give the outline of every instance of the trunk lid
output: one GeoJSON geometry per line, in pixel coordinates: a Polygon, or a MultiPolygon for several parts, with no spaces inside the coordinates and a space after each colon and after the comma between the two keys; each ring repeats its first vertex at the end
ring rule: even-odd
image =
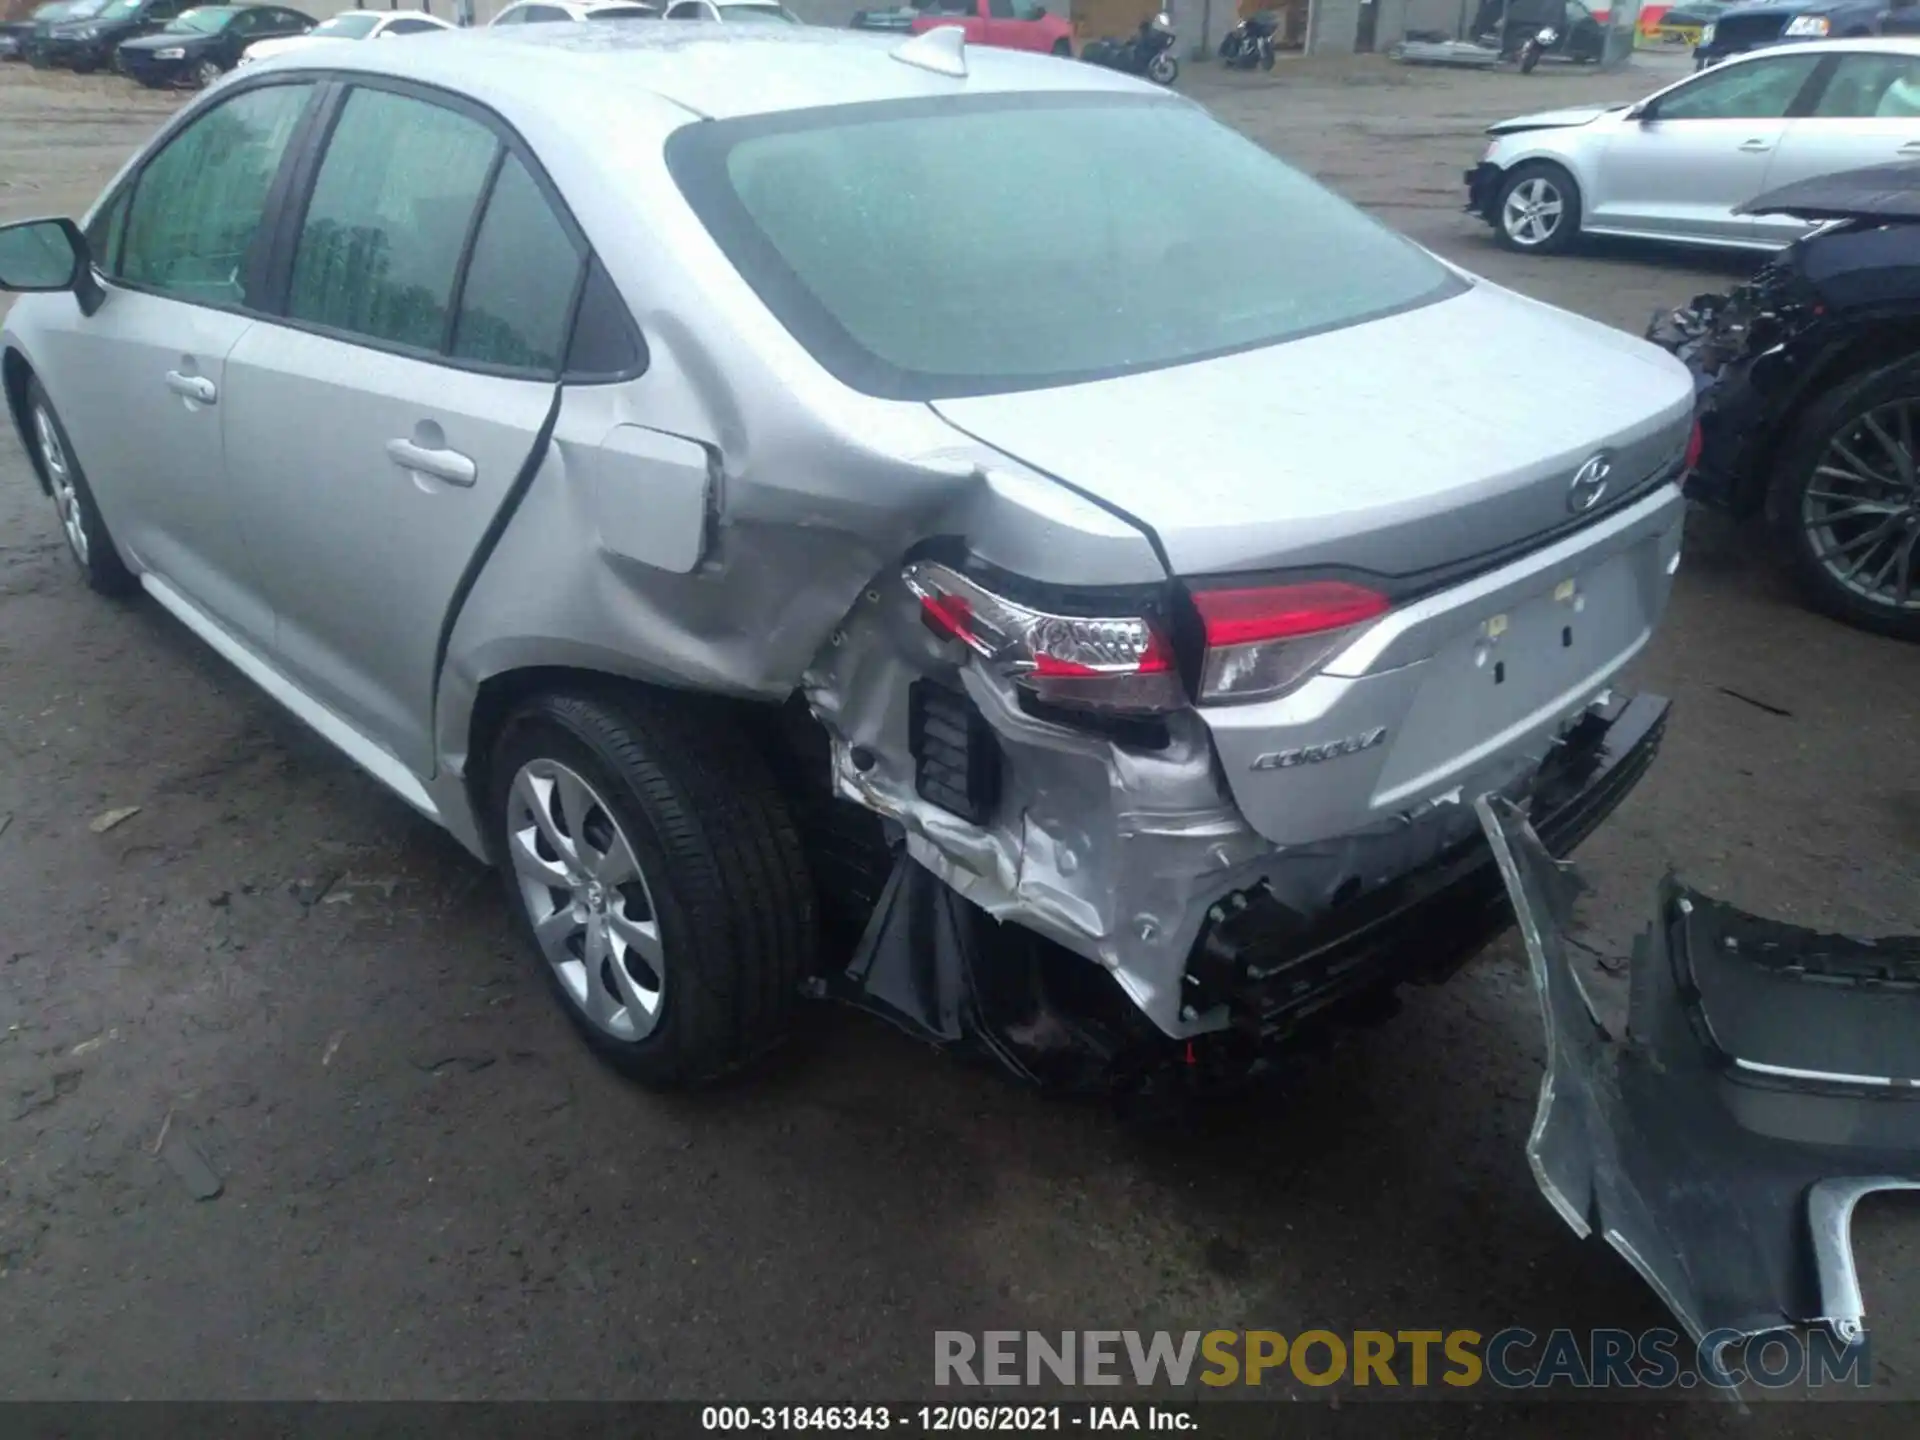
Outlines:
{"type": "Polygon", "coordinates": [[[939,400],[934,407],[949,423],[1129,515],[1155,533],[1175,573],[1187,576],[1335,565],[1396,577],[1451,566],[1564,529],[1577,517],[1568,497],[1577,471],[1602,448],[1612,456],[1610,501],[1678,460],[1687,436],[1694,391],[1685,366],[1644,341],[1481,282],[1454,297],[1371,322],[1216,359],[1065,388],[939,400]]]}

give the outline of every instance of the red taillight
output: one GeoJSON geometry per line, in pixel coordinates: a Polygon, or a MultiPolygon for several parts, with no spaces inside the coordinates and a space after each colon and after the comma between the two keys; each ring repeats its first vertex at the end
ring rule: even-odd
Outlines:
{"type": "Polygon", "coordinates": [[[1210,647],[1295,638],[1348,627],[1374,618],[1390,609],[1390,601],[1375,592],[1345,582],[1327,581],[1268,588],[1200,591],[1193,595],[1210,647]]]}
{"type": "Polygon", "coordinates": [[[938,635],[958,641],[1033,692],[1058,703],[1114,711],[1157,712],[1179,708],[1188,702],[1166,635],[1145,614],[1067,615],[1028,606],[996,593],[949,566],[922,561],[906,568],[903,579],[922,604],[923,619],[938,635]]]}
{"type": "Polygon", "coordinates": [[[1697,419],[1693,424],[1686,447],[1683,460],[1683,472],[1690,473],[1697,465],[1701,457],[1704,442],[1701,424],[1697,419]]]}
{"type": "Polygon", "coordinates": [[[1387,597],[1364,587],[1340,581],[1312,581],[1280,586],[1194,591],[1193,601],[1202,623],[1207,649],[1202,671],[1201,700],[1241,701],[1279,696],[1311,677],[1364,626],[1392,608],[1387,597]]]}

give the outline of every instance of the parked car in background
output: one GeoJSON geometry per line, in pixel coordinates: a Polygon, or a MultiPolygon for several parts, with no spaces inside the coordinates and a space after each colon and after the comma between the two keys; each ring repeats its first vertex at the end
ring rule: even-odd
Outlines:
{"type": "Polygon", "coordinates": [[[1837,38],[1860,38],[1875,34],[1888,0],[1767,0],[1763,3],[1733,6],[1714,18],[1704,28],[1693,54],[1698,69],[1753,50],[1788,43],[1837,38]]]}
{"type": "Polygon", "coordinates": [[[1783,214],[1818,228],[1729,294],[1703,296],[1654,324],[1649,336],[1683,358],[1699,377],[1700,452],[1686,486],[1690,496],[1766,522],[1810,604],[1857,627],[1920,642],[1920,265],[1920,163],[1906,162],[1802,180],[1761,197],[1748,207],[1756,215],[1783,214]]]}
{"type": "Polygon", "coordinates": [[[110,0],[66,0],[66,3],[45,6],[35,11],[30,26],[20,39],[22,57],[35,68],[48,68],[51,64],[49,46],[53,31],[59,25],[92,17],[105,8],[110,0]]]}
{"type": "Polygon", "coordinates": [[[1642,21],[1642,35],[1665,46],[1695,48],[1699,46],[1706,26],[1734,7],[1735,0],[1686,0],[1686,2],[1665,8],[1658,16],[1642,21]]]}
{"type": "Polygon", "coordinates": [[[1758,250],[1776,250],[1803,236],[1810,227],[1790,214],[1754,214],[1740,208],[1768,190],[1809,177],[1920,154],[1920,39],[1874,38],[1788,47],[1734,58],[1627,106],[1586,106],[1522,117],[1489,127],[1490,142],[1479,163],[1467,172],[1468,209],[1485,219],[1508,248],[1539,253],[1563,252],[1584,233],[1758,250]]]}
{"type": "Polygon", "coordinates": [[[53,0],[53,3],[43,4],[35,8],[24,17],[0,22],[0,60],[26,60],[29,42],[37,25],[42,22],[52,22],[65,13],[72,0],[53,0]]]}
{"type": "Polygon", "coordinates": [[[487,28],[553,23],[575,23],[587,21],[618,21],[656,19],[662,14],[658,5],[627,0],[522,0],[499,11],[487,28]]]}
{"type": "Polygon", "coordinates": [[[666,9],[664,18],[671,20],[698,20],[748,24],[803,24],[799,17],[783,5],[769,0],[675,0],[666,9]]]}
{"type": "Polygon", "coordinates": [[[305,33],[255,41],[242,52],[239,64],[246,65],[322,40],[362,40],[387,39],[453,29],[449,22],[421,11],[387,11],[356,10],[341,12],[321,22],[305,33]]]}
{"type": "Polygon", "coordinates": [[[1450,974],[1506,923],[1502,885],[1471,798],[1511,797],[1558,852],[1579,843],[1639,781],[1660,742],[1667,704],[1619,685],[1662,616],[1678,562],[1693,389],[1686,367],[1644,341],[1463,275],[1181,97],[1095,66],[1043,64],[941,33],[875,46],[836,27],[544,26],[466,31],[426,43],[328,46],[250,65],[162,128],[85,219],[0,227],[0,276],[23,293],[0,327],[0,381],[82,576],[104,593],[141,589],[418,811],[497,865],[517,927],[586,1042],[624,1072],[663,1086],[723,1076],[779,1041],[806,995],[843,995],[940,1044],[977,1043],[1020,1074],[1103,1089],[1233,1083],[1329,1014],[1384,1005],[1399,982],[1450,974]],[[1222,237],[1263,259],[1260,284],[1216,258],[1222,237]],[[824,925],[845,936],[853,959],[822,960],[824,925]]]}
{"type": "Polygon", "coordinates": [[[1027,50],[1064,56],[1073,54],[1073,27],[1068,19],[1051,13],[1036,0],[914,0],[913,6],[890,11],[861,11],[853,17],[852,28],[921,33],[936,27],[955,26],[963,30],[968,44],[1027,50]]]}
{"type": "Polygon", "coordinates": [[[89,18],[67,17],[52,26],[44,46],[48,63],[86,73],[112,66],[120,42],[160,30],[188,8],[188,0],[110,0],[89,18]]]}
{"type": "Polygon", "coordinates": [[[316,26],[313,17],[291,9],[265,5],[234,6],[218,5],[190,8],[155,33],[123,42],[115,51],[115,67],[150,88],[185,86],[204,88],[237,66],[244,50],[257,40],[303,34],[316,26]]]}

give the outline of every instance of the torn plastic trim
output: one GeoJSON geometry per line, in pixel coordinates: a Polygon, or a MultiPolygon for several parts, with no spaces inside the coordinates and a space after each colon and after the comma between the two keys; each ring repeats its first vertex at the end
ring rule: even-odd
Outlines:
{"type": "Polygon", "coordinates": [[[1800,1325],[1822,1325],[1848,1346],[1863,1337],[1865,1316],[1849,1232],[1854,1207],[1867,1194],[1920,1188],[1920,938],[1855,940],[1754,917],[1665,879],[1655,921],[1635,945],[1626,1035],[1616,1037],[1602,1021],[1570,960],[1569,926],[1579,883],[1571,868],[1553,859],[1516,806],[1485,795],[1475,805],[1513,904],[1546,1030],[1548,1057],[1527,1152],[1536,1181],[1554,1210],[1583,1238],[1596,1231],[1637,1270],[1714,1360],[1732,1342],[1800,1325]],[[1822,1054],[1847,1049],[1877,1054],[1888,1076],[1842,1076],[1822,1054]]]}

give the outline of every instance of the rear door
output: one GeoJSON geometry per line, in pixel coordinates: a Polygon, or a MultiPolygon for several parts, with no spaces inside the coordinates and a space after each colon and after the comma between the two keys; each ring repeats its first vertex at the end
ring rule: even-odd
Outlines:
{"type": "Polygon", "coordinates": [[[47,373],[61,383],[52,396],[116,537],[137,560],[229,630],[264,651],[271,638],[271,612],[260,596],[253,555],[226,476],[221,429],[228,357],[260,308],[265,218],[284,162],[317,88],[309,82],[251,85],[199,113],[145,162],[124,191],[101,213],[91,240],[108,289],[103,306],[90,318],[74,308],[69,326],[53,333],[47,373]]]}
{"type": "MultiPolygon", "coordinates": [[[[1793,120],[1783,137],[1767,179],[1768,189],[1854,168],[1920,159],[1920,55],[1880,52],[1854,52],[1832,57],[1822,88],[1803,117],[1793,120]]],[[[1756,232],[1789,243],[1812,227],[1787,216],[1756,217],[1756,232]]]]}
{"type": "Polygon", "coordinates": [[[484,112],[442,93],[367,81],[338,88],[336,119],[324,152],[309,164],[311,188],[302,219],[278,238],[284,319],[260,324],[230,356],[226,439],[242,515],[260,548],[276,610],[279,663],[297,684],[419,775],[431,773],[431,684],[442,629],[466,570],[535,449],[557,400],[560,350],[583,265],[584,247],[525,151],[484,112]]]}
{"type": "Polygon", "coordinates": [[[1818,52],[1798,51],[1714,68],[1656,98],[1639,120],[1621,120],[1597,163],[1594,193],[1586,197],[1588,220],[1593,227],[1696,240],[1738,242],[1754,238],[1753,221],[1732,211],[1767,188],[1773,157],[1822,60],[1818,52]]]}

